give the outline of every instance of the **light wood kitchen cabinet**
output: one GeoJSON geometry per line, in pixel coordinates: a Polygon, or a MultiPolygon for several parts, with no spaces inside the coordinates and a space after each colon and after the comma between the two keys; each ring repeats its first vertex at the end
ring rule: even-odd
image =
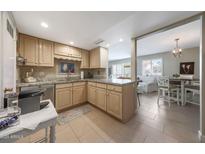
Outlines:
{"type": "Polygon", "coordinates": [[[56,91],[56,108],[58,111],[66,108],[72,106],[72,87],[69,87],[65,88],[57,88],[56,91]]]}
{"type": "Polygon", "coordinates": [[[20,34],[19,37],[19,42],[20,40],[19,47],[19,51],[20,55],[26,59],[26,65],[31,66],[37,66],[38,64],[38,38],[33,37],[26,35],[20,34]]]}
{"type": "Polygon", "coordinates": [[[53,46],[53,42],[45,40],[39,39],[39,65],[42,66],[54,66],[54,57],[53,46]]]}
{"type": "Polygon", "coordinates": [[[83,50],[81,52],[82,59],[80,68],[82,69],[85,68],[89,68],[89,63],[90,65],[89,60],[89,51],[83,50]]]}
{"type": "Polygon", "coordinates": [[[82,103],[86,102],[86,86],[84,85],[80,86],[74,86],[73,89],[73,105],[81,104],[82,103]]]}
{"type": "Polygon", "coordinates": [[[81,49],[74,47],[58,43],[55,43],[54,48],[54,52],[56,56],[55,56],[56,58],[60,56],[61,56],[61,58],[65,59],[76,60],[80,61],[81,59],[81,49]]]}
{"type": "Polygon", "coordinates": [[[56,55],[67,56],[69,55],[69,46],[62,44],[58,43],[54,43],[54,52],[56,55]]]}
{"type": "Polygon", "coordinates": [[[81,58],[81,49],[75,47],[71,47],[70,45],[69,49],[69,53],[71,57],[81,58]]]}
{"type": "Polygon", "coordinates": [[[107,102],[106,96],[107,94],[106,89],[100,88],[96,88],[96,106],[105,111],[106,111],[106,103],[107,105],[106,100],[107,102]]]}
{"type": "Polygon", "coordinates": [[[122,93],[118,92],[116,92],[108,90],[107,95],[107,112],[116,117],[120,119],[122,119],[122,93]]]}
{"type": "Polygon", "coordinates": [[[54,66],[54,59],[53,46],[53,42],[49,41],[26,35],[22,34],[19,34],[19,50],[20,56],[24,57],[26,60],[26,61],[25,65],[30,66],[54,66]]]}
{"type": "Polygon", "coordinates": [[[97,47],[99,48],[92,49],[90,52],[90,68],[107,68],[108,66],[108,49],[101,47],[97,47]]]}
{"type": "Polygon", "coordinates": [[[87,92],[88,96],[87,99],[88,97],[88,102],[89,102],[94,105],[96,104],[96,87],[94,86],[88,85],[88,89],[87,87],[88,91],[87,92]]]}
{"type": "Polygon", "coordinates": [[[136,96],[135,83],[131,83],[123,85],[119,85],[103,83],[98,82],[94,81],[80,81],[78,82],[61,84],[57,84],[56,87],[56,107],[57,111],[62,111],[62,110],[72,106],[80,104],[88,101],[88,102],[97,107],[103,110],[109,114],[123,122],[127,122],[130,118],[131,119],[134,114],[136,110],[136,96]]]}

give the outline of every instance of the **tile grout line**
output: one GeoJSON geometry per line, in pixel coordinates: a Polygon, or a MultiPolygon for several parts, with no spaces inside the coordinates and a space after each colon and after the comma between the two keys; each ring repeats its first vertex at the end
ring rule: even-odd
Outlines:
{"type": "MultiPolygon", "coordinates": [[[[71,129],[73,133],[77,139],[79,143],[81,143],[80,140],[75,132],[70,124],[69,125],[69,126],[71,129]]],[[[69,121],[69,123],[70,123],[70,122],[69,121]]]]}

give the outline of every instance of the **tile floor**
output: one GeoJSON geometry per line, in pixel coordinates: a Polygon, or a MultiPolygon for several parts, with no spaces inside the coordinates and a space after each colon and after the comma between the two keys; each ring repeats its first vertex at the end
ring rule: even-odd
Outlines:
{"type": "MultiPolygon", "coordinates": [[[[64,124],[58,124],[56,128],[56,143],[74,143],[78,142],[101,143],[110,143],[114,142],[123,143],[129,142],[134,143],[140,143],[144,142],[148,143],[165,142],[198,142],[197,132],[199,128],[199,106],[188,104],[185,107],[177,106],[174,102],[169,109],[167,102],[166,104],[162,102],[159,109],[156,104],[157,94],[154,93],[140,96],[141,105],[136,112],[136,114],[130,121],[125,124],[123,124],[96,108],[91,106],[92,110],[64,124]]],[[[40,137],[37,137],[44,133],[43,130],[33,135],[25,138],[18,141],[19,142],[33,142],[40,137]]]]}

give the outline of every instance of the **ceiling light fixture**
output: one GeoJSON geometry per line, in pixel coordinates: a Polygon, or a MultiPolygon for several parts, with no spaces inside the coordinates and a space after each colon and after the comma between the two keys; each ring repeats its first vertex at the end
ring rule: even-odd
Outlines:
{"type": "Polygon", "coordinates": [[[109,47],[110,46],[109,42],[107,45],[106,43],[106,47],[109,47]]]}
{"type": "Polygon", "coordinates": [[[44,22],[42,22],[41,25],[42,27],[47,28],[48,28],[48,24],[44,22]]]}
{"type": "Polygon", "coordinates": [[[72,41],[68,42],[72,45],[75,43],[72,41]]]}
{"type": "Polygon", "coordinates": [[[175,39],[176,43],[176,47],[172,50],[172,54],[176,57],[178,58],[181,57],[182,51],[182,49],[180,48],[178,43],[179,39],[180,38],[177,38],[175,39]]]}
{"type": "Polygon", "coordinates": [[[120,37],[119,42],[123,42],[123,39],[121,38],[120,37]]]}

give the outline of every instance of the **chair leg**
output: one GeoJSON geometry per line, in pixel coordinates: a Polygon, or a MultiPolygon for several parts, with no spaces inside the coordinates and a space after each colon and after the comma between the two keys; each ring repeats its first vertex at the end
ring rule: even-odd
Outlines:
{"type": "Polygon", "coordinates": [[[185,88],[184,93],[184,104],[181,105],[185,105],[187,100],[187,90],[185,88]]]}
{"type": "Polygon", "coordinates": [[[140,105],[140,101],[139,94],[137,92],[137,96],[139,107],[140,105]]]}
{"type": "Polygon", "coordinates": [[[168,100],[169,108],[171,106],[170,97],[170,91],[168,91],[168,100]]]}
{"type": "Polygon", "coordinates": [[[179,89],[177,89],[177,104],[180,105],[179,102],[179,89]]]}
{"type": "Polygon", "coordinates": [[[159,108],[159,104],[160,92],[161,92],[159,88],[158,91],[158,93],[157,104],[159,108]]]}

